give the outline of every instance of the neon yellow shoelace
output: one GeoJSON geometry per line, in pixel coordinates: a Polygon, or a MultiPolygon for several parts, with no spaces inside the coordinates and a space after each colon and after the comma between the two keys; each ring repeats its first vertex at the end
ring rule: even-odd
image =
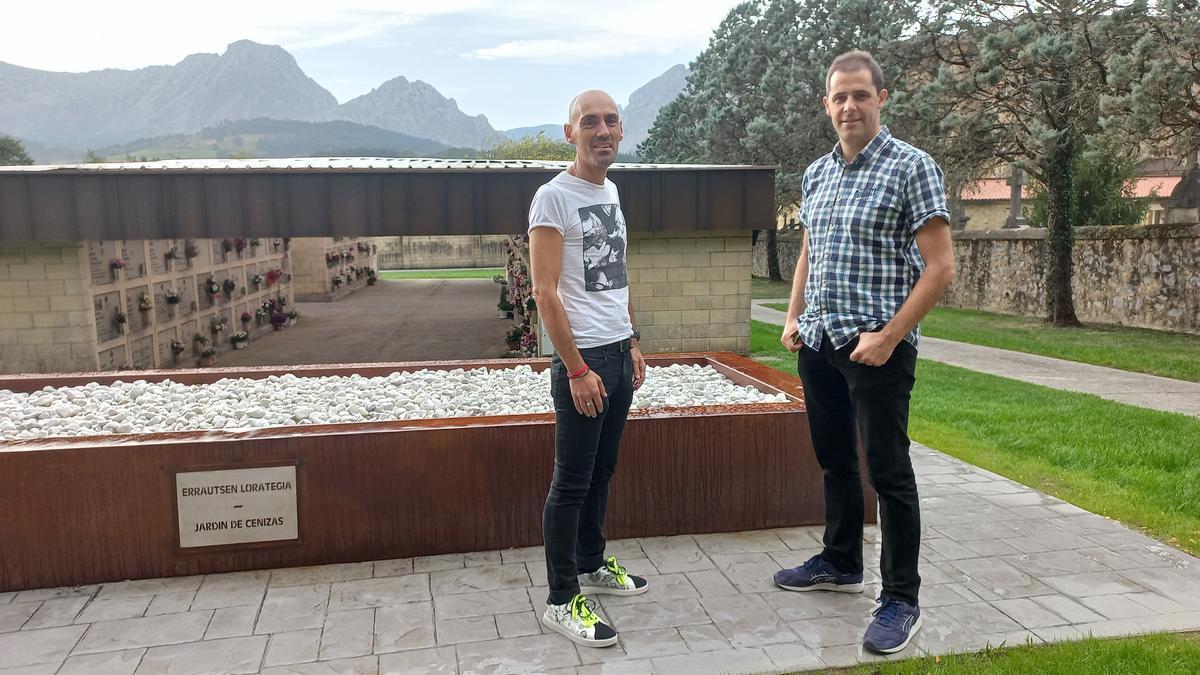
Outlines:
{"type": "Polygon", "coordinates": [[[606,561],[606,567],[613,575],[621,586],[627,586],[626,569],[619,565],[615,557],[609,557],[606,561]]]}
{"type": "Polygon", "coordinates": [[[599,620],[598,616],[594,613],[588,605],[585,597],[581,594],[577,594],[573,599],[571,603],[571,611],[573,619],[579,621],[586,627],[591,627],[596,624],[599,620]]]}

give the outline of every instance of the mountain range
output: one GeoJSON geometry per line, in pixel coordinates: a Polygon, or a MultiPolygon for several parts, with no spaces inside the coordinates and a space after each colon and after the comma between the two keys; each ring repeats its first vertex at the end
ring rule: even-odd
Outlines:
{"type": "MultiPolygon", "coordinates": [[[[483,148],[506,138],[519,138],[543,131],[555,138],[560,123],[500,131],[493,128],[484,115],[467,115],[428,83],[397,76],[363,95],[340,105],[332,94],[304,73],[292,55],[281,47],[242,40],[229,45],[223,54],[192,54],[173,66],[155,66],[134,70],[109,69],[82,73],[48,72],[0,62],[0,132],[23,140],[37,161],[78,161],[88,148],[101,148],[113,155],[174,147],[221,156],[304,150],[303,154],[366,154],[351,151],[374,149],[427,155],[448,147],[483,148]],[[271,130],[266,144],[248,129],[271,130]],[[240,135],[241,149],[231,139],[240,135]],[[221,138],[233,145],[223,148],[221,138]]],[[[626,138],[622,149],[632,153],[644,138],[659,109],[682,91],[687,70],[680,64],[634,92],[625,108],[626,138]]]]}

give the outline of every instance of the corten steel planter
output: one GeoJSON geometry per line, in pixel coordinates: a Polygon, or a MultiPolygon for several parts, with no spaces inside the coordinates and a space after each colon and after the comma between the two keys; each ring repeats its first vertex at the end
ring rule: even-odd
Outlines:
{"type": "MultiPolygon", "coordinates": [[[[522,547],[541,544],[541,514],[553,467],[554,414],[278,427],[238,432],[211,431],[0,442],[0,591],[137,579],[522,547]],[[199,549],[180,549],[173,472],[271,465],[296,464],[299,541],[199,549]]],[[[813,456],[799,381],[736,354],[651,355],[649,365],[710,364],[738,383],[789,395],[788,403],[632,410],[610,494],[605,534],[612,538],[735,531],[822,523],[821,473],[813,456]]],[[[539,371],[548,367],[548,359],[243,368],[0,377],[0,387],[27,393],[41,388],[136,380],[205,383],[232,376],[259,378],[281,374],[378,376],[402,370],[530,366],[539,371]]],[[[867,514],[874,520],[875,497],[868,489],[867,514]]]]}

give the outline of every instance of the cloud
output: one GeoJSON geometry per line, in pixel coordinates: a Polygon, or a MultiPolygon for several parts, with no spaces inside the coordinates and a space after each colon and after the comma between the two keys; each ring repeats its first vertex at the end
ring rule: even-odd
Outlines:
{"type": "Polygon", "coordinates": [[[477,49],[465,54],[469,58],[484,60],[515,59],[544,62],[573,63],[595,59],[599,56],[617,57],[641,53],[671,53],[676,48],[662,44],[648,44],[641,39],[610,35],[571,40],[556,39],[524,40],[511,41],[492,47],[477,49]]]}
{"type": "Polygon", "coordinates": [[[613,0],[605,5],[606,13],[600,17],[593,13],[581,13],[573,5],[536,1],[514,3],[513,18],[524,21],[525,32],[533,35],[467,51],[463,56],[470,59],[483,60],[507,59],[540,62],[573,63],[601,58],[645,54],[696,54],[705,47],[714,29],[736,3],[732,0],[659,0],[655,2],[643,2],[639,0],[613,0]]]}
{"type": "Polygon", "coordinates": [[[397,27],[415,24],[432,17],[484,9],[493,4],[491,0],[354,0],[330,2],[309,0],[211,0],[205,3],[152,0],[124,0],[120,2],[17,2],[5,4],[5,24],[22,28],[6,32],[0,44],[0,60],[40,69],[77,72],[102,68],[137,68],[155,64],[174,64],[193,52],[222,52],[227,44],[243,39],[284,46],[290,50],[303,50],[374,39],[397,27]]]}

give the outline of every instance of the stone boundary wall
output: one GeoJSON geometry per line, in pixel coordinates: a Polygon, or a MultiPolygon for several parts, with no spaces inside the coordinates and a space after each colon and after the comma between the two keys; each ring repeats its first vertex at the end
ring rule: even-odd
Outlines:
{"type": "MultiPolygon", "coordinates": [[[[1123,227],[1086,227],[1076,229],[1073,287],[1077,316],[1083,322],[1121,325],[1200,334],[1200,224],[1123,227]]],[[[942,305],[1029,316],[1043,316],[1046,311],[1044,288],[1046,231],[1040,228],[1021,230],[962,231],[953,233],[957,276],[942,305]]],[[[780,233],[778,250],[782,275],[790,280],[802,240],[799,232],[780,233]]],[[[766,277],[766,237],[760,237],[754,251],[754,275],[766,277]]]]}
{"type": "Polygon", "coordinates": [[[506,241],[508,235],[449,235],[445,236],[402,236],[378,238],[380,270],[462,268],[503,267],[507,259],[506,241]]]}

